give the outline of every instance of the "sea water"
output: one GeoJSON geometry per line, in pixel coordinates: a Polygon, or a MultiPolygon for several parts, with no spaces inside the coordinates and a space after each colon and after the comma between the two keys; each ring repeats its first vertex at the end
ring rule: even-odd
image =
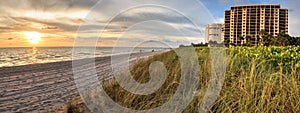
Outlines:
{"type": "Polygon", "coordinates": [[[150,47],[152,48],[146,47],[131,48],[125,47],[99,47],[95,48],[91,47],[75,47],[77,48],[69,47],[26,47],[22,48],[0,48],[0,67],[7,67],[25,65],[31,64],[42,63],[55,62],[72,60],[72,55],[75,49],[77,54],[75,59],[80,59],[97,57],[101,57],[114,55],[119,54],[124,54],[142,52],[160,51],[165,49],[163,48],[156,48],[150,47]]]}

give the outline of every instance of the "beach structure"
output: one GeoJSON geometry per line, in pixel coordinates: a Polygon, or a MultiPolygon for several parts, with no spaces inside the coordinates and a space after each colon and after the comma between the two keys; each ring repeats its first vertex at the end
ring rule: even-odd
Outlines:
{"type": "Polygon", "coordinates": [[[246,43],[250,43],[253,45],[258,45],[259,38],[262,31],[273,36],[277,36],[280,32],[285,32],[283,33],[288,34],[288,9],[282,9],[279,4],[253,4],[249,5],[246,5],[232,6],[230,10],[226,10],[225,13],[224,24],[225,22],[224,29],[224,38],[226,44],[229,45],[231,44],[236,45],[241,45],[246,43]]]}
{"type": "Polygon", "coordinates": [[[224,24],[208,24],[206,27],[206,43],[209,43],[210,41],[214,41],[218,43],[222,43],[224,41],[224,37],[223,32],[224,24]]]}

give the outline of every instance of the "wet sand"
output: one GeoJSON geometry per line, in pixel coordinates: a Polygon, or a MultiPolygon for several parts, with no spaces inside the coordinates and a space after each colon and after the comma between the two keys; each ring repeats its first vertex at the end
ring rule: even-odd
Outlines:
{"type": "MultiPolygon", "coordinates": [[[[0,68],[0,112],[47,112],[48,110],[67,103],[68,100],[79,96],[76,85],[74,81],[72,66],[72,61],[64,61],[62,62],[58,62],[42,64],[37,64],[21,66],[9,67],[0,68]]],[[[108,80],[112,77],[111,73],[111,57],[110,56],[104,57],[95,58],[95,63],[97,75],[99,80],[108,80]]],[[[132,65],[136,60],[140,58],[144,58],[159,53],[153,52],[155,53],[139,53],[131,54],[130,61],[132,65]]],[[[118,55],[118,57],[122,57],[122,55],[118,55]]],[[[76,70],[80,71],[84,72],[84,70],[76,70]]],[[[88,80],[88,76],[86,76],[88,80]]]]}

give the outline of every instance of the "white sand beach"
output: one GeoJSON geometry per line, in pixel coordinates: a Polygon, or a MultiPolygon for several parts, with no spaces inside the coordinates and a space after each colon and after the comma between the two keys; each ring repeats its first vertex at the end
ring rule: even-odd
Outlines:
{"type": "MultiPolygon", "coordinates": [[[[59,62],[40,64],[35,64],[22,66],[8,67],[0,68],[0,112],[47,112],[48,110],[66,103],[69,99],[78,97],[79,95],[74,79],[72,68],[72,61],[62,61],[64,62],[59,62]]],[[[111,64],[111,57],[100,57],[95,59],[96,71],[99,79],[104,79],[111,78],[112,75],[109,73],[111,69],[110,62],[111,64]]],[[[149,52],[147,53],[137,53],[131,54],[130,58],[133,62],[140,58],[146,57],[157,53],[155,52],[149,52]]]]}

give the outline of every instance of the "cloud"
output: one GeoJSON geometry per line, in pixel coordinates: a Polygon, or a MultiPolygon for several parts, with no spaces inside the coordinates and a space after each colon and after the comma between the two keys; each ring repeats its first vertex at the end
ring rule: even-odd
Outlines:
{"type": "Polygon", "coordinates": [[[216,23],[224,24],[224,18],[217,18],[216,21],[216,23]]]}
{"type": "Polygon", "coordinates": [[[293,36],[300,36],[300,33],[298,29],[299,29],[300,23],[300,12],[298,3],[299,5],[300,3],[300,1],[295,0],[291,0],[292,1],[283,2],[282,7],[283,8],[288,8],[289,10],[289,34],[293,36]]]}
{"type": "Polygon", "coordinates": [[[102,32],[105,34],[105,41],[110,42],[117,38],[122,37],[121,41],[134,42],[143,40],[146,41],[156,37],[157,41],[163,41],[176,44],[187,43],[189,40],[182,40],[183,37],[187,37],[190,40],[197,42],[202,40],[205,27],[207,24],[213,21],[208,13],[205,13],[205,8],[198,8],[202,5],[195,2],[177,1],[179,2],[167,2],[158,0],[150,1],[143,1],[146,3],[168,4],[175,7],[175,10],[159,6],[135,7],[127,10],[123,10],[130,5],[138,5],[139,1],[133,2],[128,2],[116,0],[102,0],[99,6],[90,11],[90,8],[98,2],[98,0],[53,0],[49,1],[37,0],[10,0],[8,1],[0,1],[0,22],[4,24],[0,26],[0,34],[11,32],[34,31],[40,32],[48,35],[44,37],[47,40],[58,41],[60,40],[68,42],[73,41],[79,27],[84,28],[80,33],[85,36],[80,36],[80,38],[95,37],[102,32]],[[156,20],[161,23],[154,23],[142,24],[147,20],[156,20]],[[113,18],[104,31],[100,30],[107,25],[107,20],[109,20],[113,18]],[[132,30],[132,26],[137,24],[141,25],[134,28],[137,28],[132,30]],[[175,11],[182,11],[184,15],[182,15],[175,11]],[[83,18],[90,13],[90,16],[85,19],[83,18]],[[190,19],[197,22],[192,23],[191,24],[190,19]],[[126,29],[129,33],[124,35],[126,29]],[[196,23],[196,29],[194,23],[196,23]]]}
{"type": "Polygon", "coordinates": [[[14,9],[10,11],[12,11],[16,12],[20,11],[29,10],[45,12],[53,13],[58,12],[63,12],[79,10],[85,9],[89,9],[99,1],[97,0],[53,0],[49,1],[41,0],[10,0],[8,1],[0,1],[1,7],[3,9],[14,9]]]}
{"type": "Polygon", "coordinates": [[[51,30],[55,29],[59,29],[59,27],[55,26],[47,26],[42,28],[43,29],[47,29],[51,30]]]}

